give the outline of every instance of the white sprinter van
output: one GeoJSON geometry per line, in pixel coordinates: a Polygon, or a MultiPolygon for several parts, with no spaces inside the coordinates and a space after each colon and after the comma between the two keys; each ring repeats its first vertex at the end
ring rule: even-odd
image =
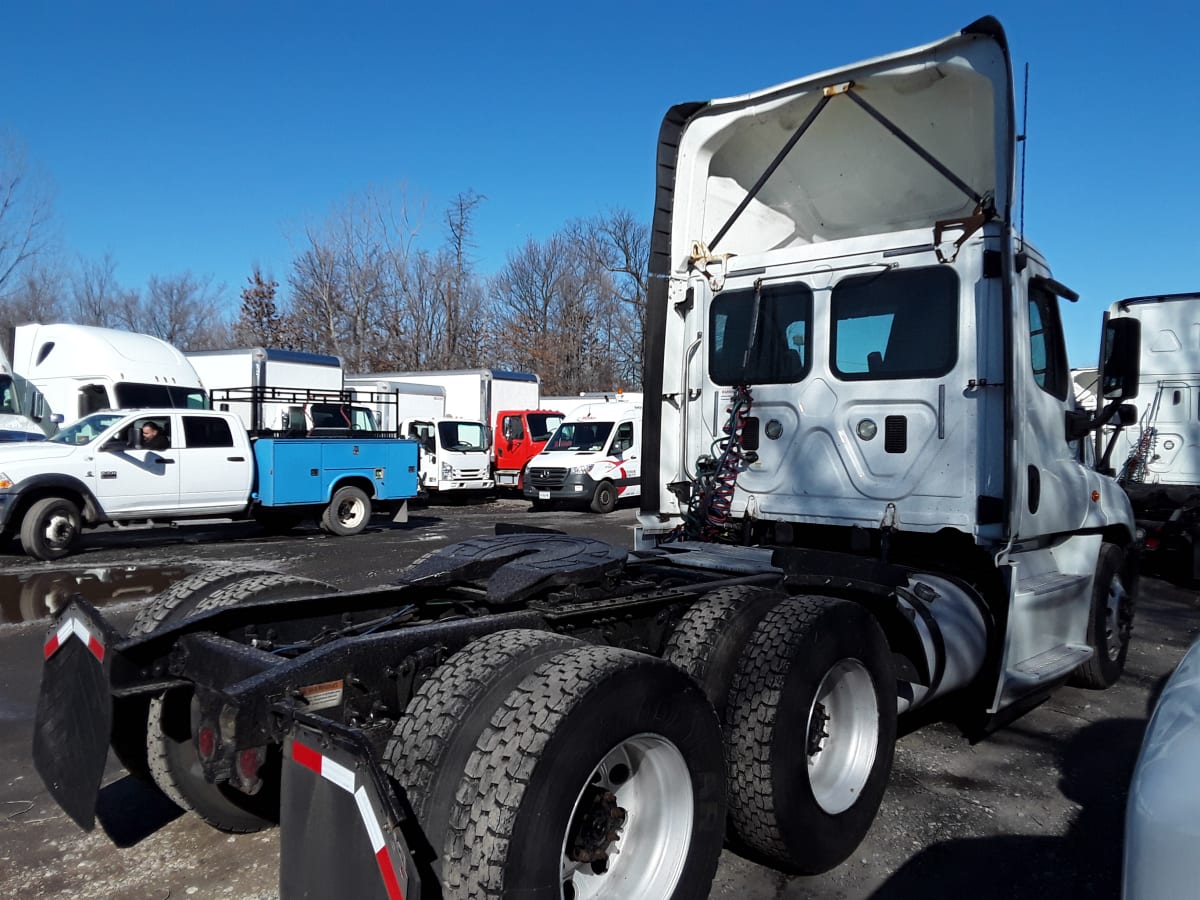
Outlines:
{"type": "Polygon", "coordinates": [[[523,494],[537,508],[557,502],[584,503],[597,513],[611,513],[619,499],[640,496],[641,406],[617,402],[586,404],[577,408],[558,427],[541,452],[530,461],[525,471],[523,494]]]}

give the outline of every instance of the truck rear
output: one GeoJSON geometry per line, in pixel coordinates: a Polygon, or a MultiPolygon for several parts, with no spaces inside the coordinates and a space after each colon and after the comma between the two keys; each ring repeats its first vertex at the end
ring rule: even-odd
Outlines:
{"type": "Polygon", "coordinates": [[[411,896],[687,900],[707,896],[723,841],[788,873],[820,873],[845,861],[870,828],[887,786],[899,716],[955,693],[981,733],[1068,681],[1103,689],[1122,674],[1136,589],[1131,508],[1115,481],[1085,467],[1071,445],[1105,424],[1137,386],[1120,323],[1110,322],[1100,414],[1080,414],[1072,405],[1057,300],[1072,296],[1012,226],[1012,80],[1003,30],[986,18],[943,41],[742,97],[672,108],[663,122],[642,428],[644,475],[637,549],[513,527],[431,553],[383,587],[348,593],[286,577],[222,570],[199,574],[160,596],[122,638],[82,599],[71,604],[48,636],[34,762],[57,800],[79,825],[90,828],[105,747],[217,827],[244,831],[283,817],[283,894],[411,896]]]}

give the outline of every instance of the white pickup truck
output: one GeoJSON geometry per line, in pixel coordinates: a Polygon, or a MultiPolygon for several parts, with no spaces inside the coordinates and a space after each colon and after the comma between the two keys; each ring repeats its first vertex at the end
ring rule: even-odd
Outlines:
{"type": "Polygon", "coordinates": [[[416,441],[349,437],[250,438],[236,414],[198,409],[147,409],[99,412],[83,418],[46,441],[0,446],[0,535],[19,535],[26,554],[47,561],[70,553],[84,525],[159,523],[208,518],[255,518],[272,530],[288,530],[308,515],[319,515],[321,527],[334,535],[359,533],[369,521],[373,503],[405,512],[404,502],[417,494],[417,448],[416,441]]]}

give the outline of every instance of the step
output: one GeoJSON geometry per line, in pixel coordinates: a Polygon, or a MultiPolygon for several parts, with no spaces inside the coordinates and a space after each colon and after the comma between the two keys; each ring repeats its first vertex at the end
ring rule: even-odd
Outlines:
{"type": "Polygon", "coordinates": [[[1081,644],[1061,644],[1020,662],[1008,669],[1007,675],[1010,682],[1027,686],[1031,686],[1056,680],[1066,676],[1092,656],[1093,650],[1089,646],[1081,644]]]}

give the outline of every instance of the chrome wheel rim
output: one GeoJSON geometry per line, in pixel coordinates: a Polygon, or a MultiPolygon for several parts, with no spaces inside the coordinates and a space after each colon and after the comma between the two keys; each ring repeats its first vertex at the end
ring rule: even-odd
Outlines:
{"type": "Polygon", "coordinates": [[[560,884],[562,900],[647,900],[671,896],[680,879],[689,850],[695,810],[691,778],[686,761],[674,743],[656,734],[639,734],[618,744],[599,761],[575,800],[561,850],[560,884]]]}
{"type": "Polygon", "coordinates": [[[834,815],[844,812],[857,801],[874,765],[879,739],[879,710],[871,674],[859,660],[843,659],[830,668],[820,682],[808,718],[806,747],[809,781],[815,800],[826,813],[834,815]]]}

